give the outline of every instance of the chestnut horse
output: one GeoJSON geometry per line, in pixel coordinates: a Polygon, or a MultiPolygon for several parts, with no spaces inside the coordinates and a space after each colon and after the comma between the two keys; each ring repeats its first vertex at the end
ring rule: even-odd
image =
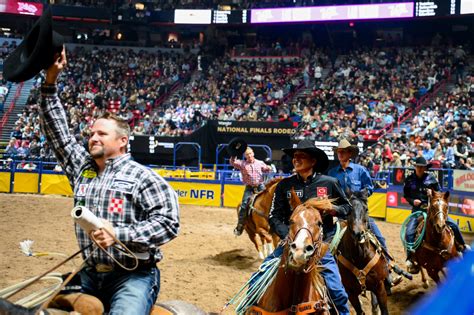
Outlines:
{"type": "MultiPolygon", "coordinates": [[[[257,194],[251,197],[251,201],[249,203],[249,214],[244,224],[244,228],[250,239],[254,244],[258,252],[260,259],[263,259],[267,256],[272,253],[279,240],[278,235],[270,233],[270,228],[268,220],[270,209],[277,184],[283,179],[281,178],[273,178],[265,185],[265,189],[257,194]]],[[[236,208],[239,209],[240,205],[236,208]]]]}
{"type": "Polygon", "coordinates": [[[318,208],[327,207],[328,199],[322,200],[310,199],[303,204],[293,191],[291,200],[293,205],[298,205],[292,213],[289,223],[289,233],[284,242],[283,252],[276,276],[256,305],[252,306],[247,310],[245,314],[269,314],[278,312],[278,314],[329,314],[328,295],[323,279],[319,272],[317,264],[327,251],[328,245],[323,242],[322,220],[318,208]]]}
{"type": "Polygon", "coordinates": [[[443,269],[447,261],[453,258],[461,256],[455,245],[455,241],[453,232],[446,223],[448,217],[449,199],[449,191],[444,193],[430,190],[428,190],[429,204],[428,202],[426,229],[422,245],[415,250],[414,257],[414,262],[418,264],[421,268],[422,280],[426,288],[427,282],[423,269],[426,269],[428,274],[436,283],[440,283],[440,272],[445,276],[443,269]]]}
{"type": "Polygon", "coordinates": [[[388,314],[387,301],[387,293],[384,285],[384,281],[387,277],[389,272],[386,258],[381,247],[373,235],[368,229],[368,207],[367,205],[368,197],[366,189],[359,192],[354,192],[349,198],[353,210],[347,219],[347,229],[339,244],[336,255],[337,260],[343,284],[349,296],[349,299],[357,314],[364,314],[359,298],[360,293],[365,294],[366,290],[372,291],[372,312],[376,313],[378,304],[382,315],[388,314]]]}

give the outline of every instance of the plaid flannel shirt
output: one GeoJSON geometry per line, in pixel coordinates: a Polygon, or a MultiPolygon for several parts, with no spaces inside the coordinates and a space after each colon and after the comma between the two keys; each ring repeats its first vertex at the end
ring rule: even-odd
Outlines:
{"type": "Polygon", "coordinates": [[[231,165],[235,168],[241,171],[243,184],[254,187],[263,183],[265,178],[264,179],[263,173],[271,172],[271,167],[267,165],[262,161],[255,159],[253,163],[249,163],[249,162],[245,160],[241,160],[235,159],[237,160],[231,160],[231,165]]]}
{"type": "MultiPolygon", "coordinates": [[[[87,207],[98,217],[110,221],[114,227],[116,237],[135,253],[149,253],[152,262],[158,262],[163,258],[159,246],[168,242],[177,236],[179,229],[179,209],[177,196],[175,192],[163,178],[150,169],[132,160],[129,154],[108,160],[102,174],[98,174],[95,162],[85,148],[77,142],[75,138],[69,131],[65,112],[56,94],[46,94],[43,90],[41,106],[41,123],[43,131],[54,151],[58,160],[67,176],[74,192],[74,201],[76,206],[81,205],[87,207]]],[[[100,263],[113,265],[112,259],[101,251],[95,251],[89,259],[88,264],[93,265],[100,263]]],[[[126,266],[132,266],[134,260],[111,246],[108,251],[118,261],[126,266]]],[[[75,230],[80,249],[88,246],[91,242],[89,236],[76,224],[75,230]]],[[[83,253],[84,258],[88,257],[91,253],[90,249],[83,253]]]]}

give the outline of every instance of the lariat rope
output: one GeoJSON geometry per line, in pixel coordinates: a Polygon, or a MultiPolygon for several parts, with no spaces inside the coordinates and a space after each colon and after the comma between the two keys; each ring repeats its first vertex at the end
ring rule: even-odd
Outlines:
{"type": "Polygon", "coordinates": [[[407,251],[407,252],[414,251],[422,244],[426,228],[427,220],[427,213],[423,211],[417,211],[410,214],[407,219],[405,219],[403,223],[401,228],[400,235],[401,241],[407,251]],[[422,215],[424,221],[422,230],[415,241],[413,242],[408,242],[406,239],[406,227],[408,223],[412,217],[418,218],[421,214],[422,215]]]}
{"type": "Polygon", "coordinates": [[[238,304],[236,310],[236,314],[241,315],[245,314],[247,308],[258,302],[274,279],[277,273],[281,259],[281,257],[276,257],[261,264],[258,271],[253,274],[250,278],[228,302],[224,306],[221,311],[221,313],[230,305],[238,304]]]}

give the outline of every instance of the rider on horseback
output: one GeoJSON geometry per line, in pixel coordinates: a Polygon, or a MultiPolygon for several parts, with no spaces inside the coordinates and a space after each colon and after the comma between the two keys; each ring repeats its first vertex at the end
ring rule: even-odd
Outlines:
{"type": "MultiPolygon", "coordinates": [[[[415,172],[406,178],[404,188],[404,196],[407,201],[412,207],[412,212],[421,211],[426,212],[428,205],[428,189],[436,191],[440,191],[439,183],[435,177],[426,171],[433,166],[428,163],[424,157],[418,157],[415,162],[415,172]]],[[[458,226],[454,220],[449,217],[446,222],[453,231],[460,252],[471,248],[465,242],[458,226]]],[[[408,222],[406,228],[406,242],[411,244],[415,242],[418,219],[416,216],[412,216],[408,222]]],[[[408,272],[415,274],[419,272],[419,266],[413,263],[412,259],[413,251],[407,248],[407,259],[406,264],[408,272]]]]}
{"type": "MultiPolygon", "coordinates": [[[[365,188],[369,196],[372,194],[374,187],[368,170],[363,166],[349,161],[358,155],[359,151],[358,147],[356,145],[352,145],[348,140],[342,139],[339,143],[338,147],[335,149],[340,165],[334,167],[329,170],[328,175],[336,178],[344,191],[347,192],[347,190],[354,192],[360,191],[365,188]]],[[[375,222],[372,218],[369,217],[369,227],[372,232],[386,252],[388,253],[386,242],[375,222]]],[[[394,286],[400,283],[402,279],[400,275],[394,276],[390,272],[386,282],[386,287],[394,286]]]]}
{"type": "MultiPolygon", "coordinates": [[[[297,144],[297,148],[283,149],[285,153],[291,156],[296,174],[282,180],[278,185],[276,189],[272,206],[270,211],[269,222],[272,229],[282,240],[286,238],[289,230],[289,218],[291,217],[292,211],[289,201],[291,197],[291,190],[294,189],[296,194],[303,202],[313,197],[332,198],[337,198],[331,210],[325,211],[323,215],[323,221],[324,241],[329,243],[335,232],[335,226],[333,222],[333,216],[344,218],[353,210],[343,191],[335,178],[320,174],[327,169],[329,163],[328,158],[325,152],[315,146],[313,141],[307,140],[303,140],[297,144]]],[[[323,268],[321,274],[324,279],[331,298],[340,314],[349,314],[348,300],[348,296],[342,284],[338,268],[334,258],[328,250],[319,262],[323,268]]],[[[267,259],[281,256],[284,248],[280,245],[267,259]]]]}
{"type": "Polygon", "coordinates": [[[242,180],[245,184],[245,188],[240,207],[238,217],[238,223],[234,231],[234,235],[239,236],[242,234],[247,213],[248,202],[253,193],[256,193],[264,189],[264,178],[263,174],[271,171],[273,169],[262,161],[255,158],[253,150],[249,147],[245,151],[245,160],[240,160],[235,156],[231,156],[230,162],[232,166],[240,171],[242,175],[242,180]]]}

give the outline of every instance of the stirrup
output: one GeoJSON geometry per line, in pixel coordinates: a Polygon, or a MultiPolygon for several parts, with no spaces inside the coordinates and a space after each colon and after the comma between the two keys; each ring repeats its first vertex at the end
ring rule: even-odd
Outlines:
{"type": "Polygon", "coordinates": [[[409,259],[407,259],[406,262],[406,267],[408,272],[412,274],[416,274],[419,273],[420,269],[420,267],[409,259]]]}

